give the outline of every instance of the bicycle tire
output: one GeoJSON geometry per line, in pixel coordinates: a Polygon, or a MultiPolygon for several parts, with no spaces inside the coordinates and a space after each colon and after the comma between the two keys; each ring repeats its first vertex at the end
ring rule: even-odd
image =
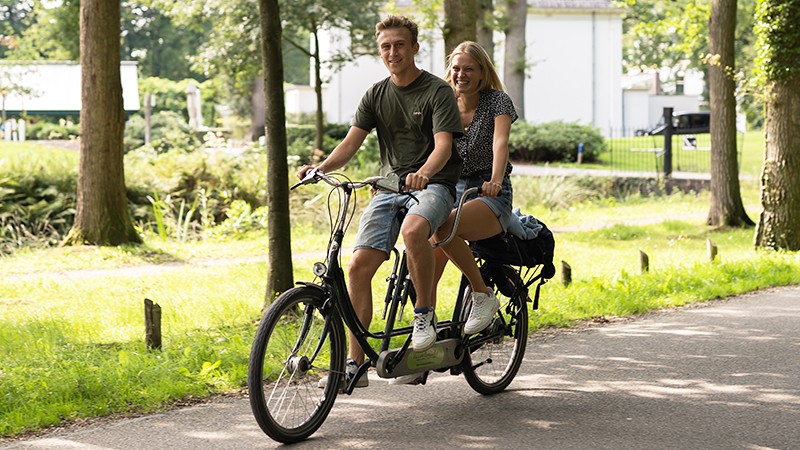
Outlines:
{"type": "Polygon", "coordinates": [[[327,298],[321,289],[309,285],[291,289],[280,295],[268,309],[257,330],[249,359],[248,382],[251,409],[261,429],[274,440],[285,443],[292,443],[306,439],[320,427],[327,417],[337,397],[345,356],[345,338],[341,319],[333,307],[322,308],[327,298]],[[329,377],[323,390],[318,387],[318,382],[324,375],[329,377]]]}
{"type": "MultiPolygon", "coordinates": [[[[519,295],[514,298],[509,298],[496,291],[501,306],[492,323],[483,331],[471,337],[468,345],[469,351],[465,356],[462,365],[462,371],[466,380],[472,389],[483,395],[491,395],[503,391],[509,385],[516,375],[523,361],[528,335],[528,313],[526,301],[519,295]],[[484,340],[491,335],[496,337],[477,346],[475,342],[484,340]]],[[[468,298],[471,291],[468,286],[465,296],[468,298]]]]}

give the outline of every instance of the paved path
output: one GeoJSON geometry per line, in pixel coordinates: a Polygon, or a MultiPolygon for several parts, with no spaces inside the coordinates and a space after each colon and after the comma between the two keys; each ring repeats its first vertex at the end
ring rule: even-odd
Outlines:
{"type": "MultiPolygon", "coordinates": [[[[435,373],[426,386],[391,386],[372,374],[370,387],[339,398],[326,424],[309,440],[291,447],[306,449],[371,448],[398,449],[487,449],[498,448],[521,449],[736,449],[751,450],[800,449],[800,286],[764,291],[702,306],[652,314],[643,318],[565,332],[539,334],[532,338],[523,368],[507,392],[486,398],[471,391],[463,378],[435,373]]],[[[141,449],[200,450],[279,448],[260,431],[251,415],[247,399],[227,399],[135,419],[126,419],[47,435],[1,448],[15,449],[141,449]]]]}

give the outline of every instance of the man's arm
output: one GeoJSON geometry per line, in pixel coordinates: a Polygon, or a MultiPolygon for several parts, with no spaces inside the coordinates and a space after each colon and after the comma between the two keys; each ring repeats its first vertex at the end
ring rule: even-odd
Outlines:
{"type": "Polygon", "coordinates": [[[439,131],[434,136],[435,148],[421,168],[417,171],[408,174],[406,178],[406,188],[414,190],[420,190],[425,188],[431,178],[444,167],[452,155],[453,149],[453,140],[452,133],[447,131],[439,131]]]}
{"type": "MultiPolygon", "coordinates": [[[[336,147],[323,162],[319,164],[316,168],[325,173],[336,170],[344,166],[356,153],[368,135],[368,131],[362,129],[354,126],[351,126],[346,136],[336,147]]],[[[302,179],[307,171],[314,166],[309,165],[303,165],[297,172],[298,179],[302,179]]]]}

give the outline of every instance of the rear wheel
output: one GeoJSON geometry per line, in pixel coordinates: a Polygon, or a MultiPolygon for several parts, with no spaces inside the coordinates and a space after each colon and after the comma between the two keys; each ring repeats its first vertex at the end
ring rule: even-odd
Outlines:
{"type": "Polygon", "coordinates": [[[248,377],[249,394],[252,411],[261,429],[273,439],[285,443],[296,442],[307,438],[321,426],[332,408],[338,392],[341,376],[345,355],[345,341],[341,320],[332,307],[324,305],[326,296],[319,288],[304,286],[289,290],[278,297],[268,310],[258,328],[250,354],[248,377]],[[319,379],[328,376],[328,381],[323,390],[318,387],[319,379]]]}
{"type": "MultiPolygon", "coordinates": [[[[501,305],[492,322],[486,329],[472,336],[468,343],[469,350],[464,359],[462,369],[468,384],[477,392],[488,395],[503,391],[511,382],[516,375],[520,367],[524,356],[528,334],[528,311],[524,293],[518,293],[514,298],[510,298],[498,291],[497,295],[501,305]]],[[[471,293],[468,287],[467,294],[471,293]]]]}

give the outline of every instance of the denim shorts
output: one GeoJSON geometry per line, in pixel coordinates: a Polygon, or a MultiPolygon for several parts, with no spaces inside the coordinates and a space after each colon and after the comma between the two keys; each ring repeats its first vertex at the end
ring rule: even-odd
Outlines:
{"type": "MultiPolygon", "coordinates": [[[[508,175],[505,175],[501,184],[501,190],[497,197],[491,197],[479,196],[475,194],[470,195],[467,200],[476,200],[484,202],[494,213],[498,219],[505,234],[515,217],[512,211],[513,189],[508,175]]],[[[492,174],[476,174],[464,176],[460,178],[456,186],[456,202],[458,201],[465,190],[474,187],[481,187],[483,183],[489,179],[492,174]]],[[[457,207],[457,202],[453,207],[457,207]]]]}
{"type": "Polygon", "coordinates": [[[388,257],[398,238],[401,224],[398,213],[403,207],[407,209],[406,215],[417,215],[426,219],[430,226],[429,237],[446,221],[452,208],[453,198],[448,188],[440,184],[430,184],[424,190],[411,192],[418,201],[407,195],[388,193],[379,191],[370,202],[361,217],[355,244],[355,249],[370,248],[384,251],[388,257]]]}

